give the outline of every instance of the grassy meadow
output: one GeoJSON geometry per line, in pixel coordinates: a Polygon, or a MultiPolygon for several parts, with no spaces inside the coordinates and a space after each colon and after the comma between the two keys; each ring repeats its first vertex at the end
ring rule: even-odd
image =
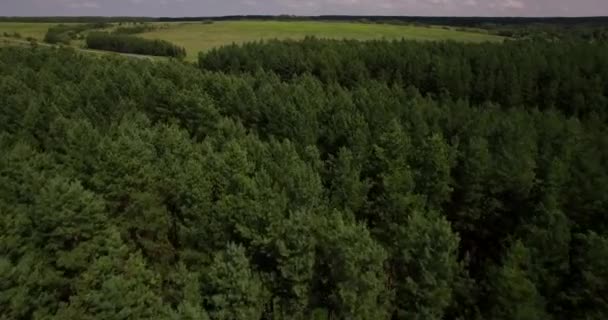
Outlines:
{"type": "Polygon", "coordinates": [[[30,23],[8,22],[0,22],[0,37],[3,37],[5,32],[12,34],[16,32],[20,34],[22,38],[30,37],[39,40],[43,40],[48,29],[53,26],[58,24],[56,23],[30,23]]]}
{"type": "MultiPolygon", "coordinates": [[[[349,22],[326,22],[304,21],[283,22],[277,21],[222,21],[209,24],[199,22],[157,23],[159,29],[136,35],[145,38],[166,40],[183,47],[187,50],[187,60],[192,61],[196,60],[199,52],[229,44],[246,42],[267,39],[299,39],[309,36],[315,36],[321,38],[366,40],[379,39],[445,40],[472,42],[501,41],[502,37],[474,31],[463,31],[452,28],[431,26],[416,26],[381,24],[369,24],[349,22]]],[[[0,38],[4,37],[5,32],[11,34],[15,32],[19,33],[23,39],[29,37],[42,41],[49,27],[58,23],[28,23],[2,22],[0,26],[0,38]]],[[[75,41],[71,44],[76,47],[83,47],[83,41],[75,41]]]]}
{"type": "Polygon", "coordinates": [[[478,32],[460,31],[438,27],[428,27],[381,24],[371,24],[340,22],[321,22],[305,21],[291,22],[269,21],[223,21],[210,24],[196,23],[172,23],[169,28],[158,29],[151,32],[140,34],[140,36],[151,39],[160,39],[169,41],[186,48],[188,54],[187,59],[195,60],[199,51],[204,51],[227,44],[240,43],[264,39],[299,39],[309,36],[315,36],[320,38],[368,40],[385,38],[390,39],[437,40],[449,40],[473,42],[494,41],[502,41],[501,37],[478,32]]]}

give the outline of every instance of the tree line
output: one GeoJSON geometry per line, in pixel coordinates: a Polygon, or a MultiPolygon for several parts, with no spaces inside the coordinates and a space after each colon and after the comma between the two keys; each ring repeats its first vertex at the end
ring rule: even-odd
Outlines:
{"type": "Polygon", "coordinates": [[[605,80],[602,45],[529,43],[483,44],[324,41],[309,39],[301,43],[275,42],[224,48],[202,56],[199,67],[183,63],[86,56],[69,49],[0,48],[0,308],[7,319],[231,319],[604,319],[608,313],[608,224],[605,218],[608,207],[608,137],[602,95],[591,89],[580,113],[564,107],[562,99],[575,102],[576,88],[605,80]],[[510,82],[496,82],[490,91],[476,70],[490,78],[511,70],[518,79],[534,79],[533,91],[514,104],[504,97],[517,93],[510,82]],[[472,67],[467,87],[455,90],[463,74],[449,75],[444,67],[462,68],[472,67]],[[559,98],[543,100],[541,93],[557,85],[559,98]],[[433,79],[416,68],[436,67],[433,79]],[[487,63],[483,56],[496,56],[498,66],[487,63]],[[327,69],[315,68],[325,56],[327,69]],[[586,59],[568,59],[573,52],[586,59]],[[501,65],[512,61],[512,70],[501,65]],[[519,62],[527,57],[536,63],[519,62]]]}
{"type": "Polygon", "coordinates": [[[156,30],[157,28],[156,26],[151,24],[146,23],[144,24],[138,24],[131,26],[119,26],[112,32],[115,34],[123,34],[130,35],[148,32],[156,30]]]}
{"type": "Polygon", "coordinates": [[[92,32],[87,35],[86,40],[86,44],[87,48],[124,53],[139,54],[158,56],[166,56],[181,59],[186,56],[186,50],[183,48],[164,40],[152,39],[146,39],[118,32],[113,33],[101,32],[92,32]]]}
{"type": "Polygon", "coordinates": [[[371,41],[340,41],[309,38],[302,41],[282,41],[276,40],[221,47],[200,55],[199,64],[203,70],[243,73],[254,72],[259,69],[272,71],[284,79],[309,73],[327,83],[336,82],[343,86],[352,87],[371,79],[403,87],[414,86],[425,95],[441,96],[445,95],[470,101],[474,104],[493,102],[512,107],[528,106],[543,109],[556,108],[570,115],[582,115],[595,112],[605,116],[608,91],[608,48],[607,42],[554,42],[510,41],[503,43],[466,44],[453,42],[371,41]]]}
{"type": "Polygon", "coordinates": [[[83,37],[82,33],[87,30],[104,29],[112,26],[108,23],[104,22],[95,22],[97,23],[77,24],[70,24],[72,25],[61,24],[54,26],[50,27],[47,31],[44,38],[44,42],[52,44],[62,44],[69,45],[71,41],[83,37]]]}
{"type": "Polygon", "coordinates": [[[157,17],[138,17],[78,16],[44,16],[16,17],[6,16],[0,17],[0,21],[15,22],[78,23],[103,22],[126,22],[185,21],[192,21],[211,20],[215,21],[236,20],[259,20],[286,19],[299,20],[342,21],[357,21],[363,19],[374,22],[399,21],[406,23],[418,23],[425,24],[470,27],[481,27],[491,25],[501,25],[510,26],[519,25],[523,26],[538,25],[549,25],[594,27],[608,24],[608,17],[604,16],[586,17],[477,17],[449,16],[399,16],[349,15],[330,15],[308,16],[282,15],[229,15],[225,16],[157,17]]]}

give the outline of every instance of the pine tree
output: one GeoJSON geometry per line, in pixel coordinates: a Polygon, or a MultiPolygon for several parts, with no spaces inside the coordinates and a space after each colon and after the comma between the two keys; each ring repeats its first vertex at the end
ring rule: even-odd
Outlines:
{"type": "Polygon", "coordinates": [[[98,255],[95,260],[91,262],[89,268],[80,275],[73,285],[73,293],[69,300],[57,313],[57,319],[122,319],[126,318],[149,319],[167,319],[170,312],[158,295],[160,283],[158,275],[148,268],[142,256],[137,253],[131,253],[121,240],[119,235],[115,230],[109,229],[105,239],[99,244],[98,255]]]}
{"type": "Polygon", "coordinates": [[[458,236],[452,231],[449,223],[443,218],[434,213],[422,213],[415,210],[408,218],[394,245],[396,251],[392,263],[394,269],[393,273],[396,290],[396,317],[400,319],[442,319],[445,311],[452,301],[452,292],[458,275],[460,271],[460,265],[457,260],[457,253],[459,242],[458,236]]]}
{"type": "Polygon", "coordinates": [[[529,251],[520,241],[516,241],[509,249],[505,257],[501,266],[497,267],[489,273],[490,296],[491,308],[487,316],[493,319],[514,319],[518,320],[549,319],[545,311],[545,301],[538,291],[528,270],[531,268],[530,255],[529,251]]]}
{"type": "Polygon", "coordinates": [[[584,319],[603,319],[608,312],[608,273],[608,238],[590,231],[588,234],[578,234],[574,237],[577,244],[574,248],[573,257],[573,276],[569,291],[567,295],[573,307],[570,311],[572,317],[580,317],[584,319]]]}
{"type": "Polygon", "coordinates": [[[318,219],[317,231],[319,239],[317,261],[315,267],[315,283],[313,290],[315,299],[314,306],[327,310],[329,318],[364,319],[387,319],[389,314],[387,309],[390,297],[390,293],[387,287],[387,280],[383,266],[386,259],[386,253],[372,238],[364,226],[344,221],[337,211],[332,216],[325,219],[318,219]]]}
{"type": "Polygon", "coordinates": [[[259,277],[251,268],[243,247],[233,244],[229,244],[225,251],[221,252],[216,255],[212,264],[202,279],[203,302],[210,318],[214,320],[233,319],[260,319],[265,301],[266,293],[259,277]]]}

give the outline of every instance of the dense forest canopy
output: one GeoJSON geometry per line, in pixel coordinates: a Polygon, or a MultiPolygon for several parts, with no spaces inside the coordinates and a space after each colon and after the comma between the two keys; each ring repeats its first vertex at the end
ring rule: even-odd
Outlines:
{"type": "Polygon", "coordinates": [[[605,116],[608,94],[608,42],[552,42],[510,41],[503,43],[472,44],[449,42],[373,41],[337,41],[308,38],[303,41],[275,41],[226,46],[201,55],[199,61],[201,68],[214,71],[224,71],[236,73],[251,72],[261,69],[274,72],[283,79],[305,74],[311,74],[325,83],[335,82],[348,88],[355,87],[372,79],[390,85],[405,87],[412,86],[425,95],[439,96],[448,95],[456,99],[466,99],[476,105],[486,102],[495,102],[504,107],[515,107],[524,106],[545,109],[556,108],[569,115],[581,115],[593,112],[605,116]]]}
{"type": "Polygon", "coordinates": [[[608,133],[608,68],[606,43],[579,40],[493,44],[328,41],[310,38],[300,42],[278,41],[225,47],[200,56],[199,65],[83,55],[71,49],[33,48],[0,48],[0,319],[425,319],[606,319],[608,312],[608,133]]]}

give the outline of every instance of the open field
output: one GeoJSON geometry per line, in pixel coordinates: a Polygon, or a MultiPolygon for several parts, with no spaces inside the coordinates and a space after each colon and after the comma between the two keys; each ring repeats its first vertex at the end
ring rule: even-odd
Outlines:
{"type": "Polygon", "coordinates": [[[12,34],[16,32],[20,34],[22,38],[32,37],[38,40],[43,40],[48,28],[52,26],[57,25],[57,23],[22,23],[6,22],[2,22],[0,25],[0,37],[6,32],[12,34]]]}
{"type": "MultiPolygon", "coordinates": [[[[192,61],[196,60],[199,52],[224,45],[266,39],[299,39],[309,36],[315,36],[320,38],[368,40],[385,38],[390,39],[437,40],[450,40],[470,42],[500,41],[504,38],[479,32],[469,31],[461,31],[445,27],[434,27],[338,22],[298,21],[290,22],[268,21],[223,21],[210,24],[196,22],[156,23],[164,27],[156,30],[138,35],[145,38],[167,40],[187,49],[187,60],[192,61]]],[[[39,40],[43,39],[48,28],[57,23],[27,23],[1,22],[0,27],[0,38],[5,32],[11,34],[17,32],[24,38],[31,37],[39,40]]],[[[74,41],[72,45],[76,47],[83,47],[83,41],[74,41]]]]}
{"type": "Polygon", "coordinates": [[[313,35],[320,38],[369,40],[374,39],[399,39],[403,38],[415,40],[449,40],[473,42],[494,41],[500,41],[504,38],[478,32],[460,31],[438,27],[426,27],[380,24],[371,24],[340,22],[313,22],[309,21],[297,22],[257,21],[224,21],[211,24],[195,23],[172,23],[170,28],[161,29],[139,35],[151,39],[160,39],[169,41],[186,48],[188,55],[187,60],[195,60],[199,52],[224,45],[266,39],[298,39],[313,35]]]}
{"type": "MultiPolygon", "coordinates": [[[[81,52],[89,54],[102,55],[110,55],[128,57],[136,59],[145,59],[159,61],[167,60],[167,58],[163,57],[143,55],[113,52],[97,50],[82,48],[78,46],[72,46],[77,50],[81,52]]],[[[0,47],[16,47],[14,46],[23,47],[31,47],[31,42],[21,39],[8,38],[0,36],[0,47]]],[[[49,47],[53,47],[54,45],[49,44],[42,42],[37,42],[36,45],[40,46],[49,47]]]]}

